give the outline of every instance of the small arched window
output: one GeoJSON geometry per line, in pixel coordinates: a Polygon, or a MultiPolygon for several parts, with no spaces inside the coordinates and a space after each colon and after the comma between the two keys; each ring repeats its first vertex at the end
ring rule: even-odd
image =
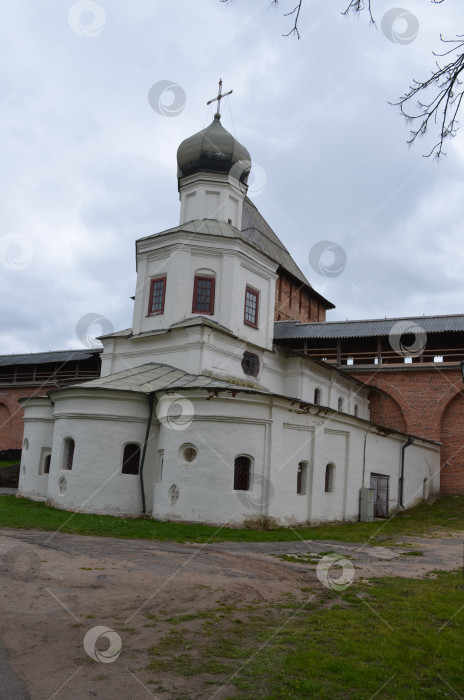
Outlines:
{"type": "Polygon", "coordinates": [[[125,445],[123,455],[122,473],[130,475],[139,475],[140,453],[140,447],[138,444],[130,443],[125,445]]]}
{"type": "Polygon", "coordinates": [[[51,454],[49,454],[45,456],[44,463],[44,468],[43,473],[45,474],[49,474],[50,470],[51,458],[51,454]]]}
{"type": "Polygon", "coordinates": [[[423,480],[423,499],[426,500],[428,496],[428,480],[429,479],[425,478],[423,480]]]}
{"type": "Polygon", "coordinates": [[[358,417],[358,406],[359,405],[355,404],[354,409],[354,416],[357,417],[358,417]]]}
{"type": "Polygon", "coordinates": [[[307,491],[307,476],[308,466],[306,462],[301,462],[298,464],[297,477],[297,495],[306,495],[307,491]]]}
{"type": "Polygon", "coordinates": [[[343,399],[344,398],[340,397],[338,399],[338,411],[341,412],[343,411],[343,399]]]}
{"type": "Polygon", "coordinates": [[[214,311],[215,283],[215,276],[195,275],[194,280],[194,287],[192,307],[192,312],[200,314],[213,315],[214,311]]]}
{"type": "Polygon", "coordinates": [[[316,405],[320,405],[321,401],[321,390],[318,388],[317,387],[314,391],[314,404],[316,405]]]}
{"type": "Polygon", "coordinates": [[[73,462],[75,449],[75,441],[71,438],[66,438],[64,441],[62,468],[64,470],[71,470],[73,466],[73,462]]]}
{"type": "Polygon", "coordinates": [[[251,458],[242,455],[235,458],[234,465],[234,490],[241,490],[246,491],[250,490],[251,472],[251,458]]]}
{"type": "Polygon", "coordinates": [[[334,488],[334,477],[335,469],[334,465],[330,463],[326,465],[325,476],[325,493],[332,493],[334,488]]]}

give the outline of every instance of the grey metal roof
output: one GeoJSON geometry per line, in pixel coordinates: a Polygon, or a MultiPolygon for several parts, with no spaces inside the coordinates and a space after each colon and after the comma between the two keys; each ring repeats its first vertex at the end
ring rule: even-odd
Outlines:
{"type": "Polygon", "coordinates": [[[334,308],[334,305],[313,289],[311,285],[303,273],[297,265],[286,248],[252,202],[246,197],[243,208],[241,229],[242,234],[254,245],[265,252],[285,270],[306,286],[312,289],[314,294],[320,298],[327,306],[327,308],[334,308]]]}
{"type": "Polygon", "coordinates": [[[149,236],[138,239],[137,243],[157,237],[175,232],[181,232],[194,233],[217,236],[222,236],[228,238],[241,238],[248,243],[250,242],[246,236],[242,236],[241,232],[236,228],[230,224],[212,219],[203,219],[201,220],[194,220],[149,236]]]}
{"type": "MultiPolygon", "coordinates": [[[[195,375],[165,364],[155,363],[149,363],[103,377],[74,385],[73,386],[80,388],[99,389],[97,388],[144,393],[167,389],[174,390],[196,388],[219,389],[231,389],[245,391],[257,391],[252,388],[203,375],[195,375]]],[[[259,393],[269,393],[262,389],[259,389],[259,393]]]]}
{"type": "MultiPolygon", "coordinates": [[[[105,389],[134,392],[147,394],[159,390],[168,390],[179,391],[192,388],[219,390],[229,390],[271,396],[277,396],[298,405],[315,405],[295,397],[271,393],[262,388],[245,387],[241,382],[236,384],[203,375],[193,375],[168,365],[157,363],[148,363],[136,368],[130,369],[101,378],[55,390],[49,393],[53,395],[59,391],[68,391],[72,389],[105,389]]],[[[375,425],[364,419],[346,414],[341,414],[346,418],[364,424],[375,425]]],[[[324,411],[334,414],[339,412],[329,407],[318,406],[318,411],[324,411]]],[[[420,437],[416,439],[429,443],[440,444],[426,438],[420,437]]],[[[388,429],[393,433],[404,435],[404,433],[394,429],[388,429]]],[[[352,377],[344,376],[344,378],[353,381],[352,377]]],[[[383,432],[386,427],[378,425],[383,432]]],[[[365,389],[373,389],[365,385],[365,389]]],[[[359,384],[359,380],[354,380],[359,384]]]]}
{"type": "Polygon", "coordinates": [[[274,326],[274,340],[293,339],[327,339],[350,338],[361,338],[377,336],[387,336],[391,334],[400,335],[422,332],[431,333],[464,331],[464,314],[457,315],[427,316],[365,320],[303,323],[295,321],[276,322],[274,326]]]}
{"type": "Polygon", "coordinates": [[[102,347],[89,350],[75,350],[34,353],[11,355],[0,355],[0,366],[25,365],[29,365],[55,363],[64,363],[68,362],[88,359],[102,352],[102,347]]]}
{"type": "Polygon", "coordinates": [[[212,219],[194,220],[152,235],[141,238],[137,242],[148,240],[154,237],[182,231],[189,233],[194,233],[240,239],[251,245],[265,254],[301,283],[312,290],[313,294],[321,300],[327,308],[334,308],[334,305],[313,289],[309,282],[296,264],[288,251],[251,201],[247,197],[244,203],[242,216],[241,231],[230,224],[212,219]]]}

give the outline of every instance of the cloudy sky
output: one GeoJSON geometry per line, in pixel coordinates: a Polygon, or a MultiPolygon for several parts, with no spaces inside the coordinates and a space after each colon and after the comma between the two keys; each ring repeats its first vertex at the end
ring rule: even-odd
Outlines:
{"type": "Polygon", "coordinates": [[[219,76],[234,95],[223,101],[223,125],[247,147],[255,164],[250,188],[252,199],[292,254],[314,287],[337,305],[329,320],[463,312],[464,131],[447,146],[448,157],[440,162],[422,157],[430,143],[425,140],[409,150],[406,144],[408,131],[396,108],[388,105],[408,87],[410,79],[427,77],[433,65],[432,48],[440,49],[439,34],[455,36],[459,0],[448,0],[439,6],[420,0],[405,0],[403,17],[382,32],[381,18],[399,2],[377,1],[377,28],[369,26],[368,17],[346,19],[340,15],[348,0],[305,0],[300,17],[301,40],[281,37],[292,25],[282,14],[295,6],[293,0],[281,0],[276,8],[269,0],[169,0],[34,1],[2,0],[0,30],[1,75],[0,80],[0,281],[1,287],[0,354],[82,347],[87,335],[130,326],[135,282],[134,242],[138,238],[177,225],[179,213],[176,173],[176,149],[183,139],[208,125],[214,113],[205,103],[216,94],[219,76]],[[335,276],[326,274],[334,264],[333,252],[314,258],[320,241],[332,241],[332,251],[346,255],[346,265],[335,276]],[[175,94],[165,89],[168,80],[178,86],[175,94]],[[105,320],[89,328],[89,321],[99,317],[105,320]]]}

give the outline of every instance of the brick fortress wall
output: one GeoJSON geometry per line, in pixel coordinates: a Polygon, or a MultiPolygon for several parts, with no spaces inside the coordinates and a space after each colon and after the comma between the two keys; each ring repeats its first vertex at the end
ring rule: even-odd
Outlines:
{"type": "Polygon", "coordinates": [[[18,401],[23,398],[35,396],[46,396],[48,392],[67,384],[71,384],[99,377],[101,363],[99,350],[71,351],[71,355],[81,352],[85,356],[81,359],[68,359],[66,351],[62,353],[44,353],[38,355],[47,359],[48,354],[52,362],[33,363],[35,355],[31,354],[31,362],[27,364],[19,362],[15,364],[13,356],[4,356],[12,361],[0,364],[0,451],[10,449],[21,449],[24,425],[23,420],[24,412],[18,401]],[[62,356],[64,361],[59,361],[62,356]]]}
{"type": "MultiPolygon", "coordinates": [[[[21,449],[22,445],[22,439],[24,427],[23,420],[24,411],[18,402],[19,398],[25,398],[34,395],[38,388],[21,387],[16,388],[0,389],[0,450],[13,449],[21,449]]],[[[42,390],[41,394],[45,393],[42,390]]]]}
{"type": "Polygon", "coordinates": [[[368,370],[350,369],[349,374],[366,383],[379,388],[384,392],[384,396],[371,392],[371,421],[403,431],[409,434],[443,442],[441,462],[441,489],[443,494],[464,494],[464,390],[462,374],[459,367],[448,368],[438,366],[419,368],[415,367],[368,370]]]}

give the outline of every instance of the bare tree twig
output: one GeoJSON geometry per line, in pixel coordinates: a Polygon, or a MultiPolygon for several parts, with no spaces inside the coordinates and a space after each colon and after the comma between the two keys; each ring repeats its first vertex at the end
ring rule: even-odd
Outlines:
{"type": "MultiPolygon", "coordinates": [[[[439,158],[446,153],[443,150],[446,139],[454,137],[459,129],[458,114],[464,106],[464,35],[456,35],[456,39],[445,39],[440,34],[440,40],[451,47],[441,54],[433,53],[437,58],[451,57],[449,61],[443,64],[436,62],[429,78],[425,80],[413,80],[409,88],[393,105],[398,106],[401,113],[412,127],[407,143],[411,145],[420,137],[432,130],[434,125],[438,125],[439,135],[438,140],[426,157],[433,155],[439,158]]],[[[342,15],[357,14],[367,10],[371,23],[375,24],[374,11],[375,0],[350,0],[342,15]]],[[[300,39],[299,24],[300,14],[304,0],[295,0],[296,4],[291,11],[284,13],[285,17],[293,16],[294,22],[293,27],[282,36],[288,37],[292,35],[300,39]]],[[[441,5],[446,0],[429,0],[432,4],[441,5]]],[[[271,0],[272,4],[278,4],[279,0],[271,0]]]]}
{"type": "MultiPolygon", "coordinates": [[[[287,17],[295,14],[294,26],[289,32],[282,35],[286,37],[292,35],[290,34],[296,35],[299,40],[301,38],[298,28],[299,17],[301,9],[303,2],[303,0],[299,0],[299,1],[292,11],[283,14],[287,17]]],[[[273,0],[274,3],[278,2],[278,0],[273,0]]]]}
{"type": "MultiPolygon", "coordinates": [[[[358,13],[364,10],[366,6],[365,0],[351,0],[348,6],[342,14],[346,16],[351,12],[358,13]]],[[[367,6],[370,17],[371,23],[375,24],[372,8],[372,0],[367,0],[367,6]]]]}
{"type": "Polygon", "coordinates": [[[418,137],[423,136],[428,132],[431,124],[439,124],[440,131],[438,140],[427,156],[434,154],[439,158],[445,154],[443,149],[445,140],[455,136],[459,127],[458,116],[464,97],[464,89],[462,79],[464,72],[464,36],[458,35],[457,39],[447,40],[440,37],[444,44],[453,44],[452,48],[441,54],[433,54],[442,58],[458,53],[454,59],[442,66],[436,61],[436,67],[429,78],[424,81],[414,80],[408,91],[394,104],[400,107],[401,112],[409,124],[415,125],[410,132],[410,138],[407,144],[412,145],[418,137]],[[429,90],[435,91],[430,99],[426,100],[420,97],[429,90]]]}

